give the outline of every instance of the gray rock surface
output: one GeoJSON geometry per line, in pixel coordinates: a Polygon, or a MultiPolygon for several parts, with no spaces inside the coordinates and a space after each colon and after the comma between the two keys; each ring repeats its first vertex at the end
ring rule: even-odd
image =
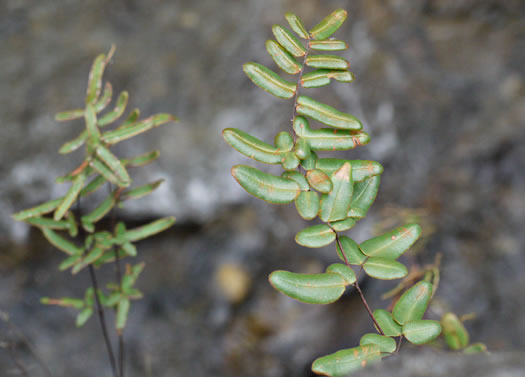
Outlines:
{"type": "MultiPolygon", "coordinates": [[[[380,192],[370,218],[350,232],[357,241],[367,238],[391,213],[385,207],[422,208],[428,236],[412,263],[429,263],[438,252],[443,253],[441,283],[430,315],[436,318],[448,309],[460,314],[475,312],[478,316],[467,324],[473,340],[485,342],[494,356],[467,358],[457,355],[427,353],[394,358],[368,372],[373,375],[412,376],[426,369],[430,376],[479,375],[516,376],[522,363],[517,355],[500,352],[525,350],[525,273],[525,148],[525,6],[521,0],[360,1],[248,0],[155,1],[5,0],[0,3],[0,235],[0,306],[34,345],[56,376],[110,376],[96,321],[76,330],[72,311],[42,306],[37,302],[41,296],[81,295],[88,279],[83,275],[73,278],[54,270],[62,257],[45,243],[39,233],[12,221],[10,213],[61,194],[66,187],[55,184],[53,179],[76,166],[80,153],[66,159],[55,151],[79,132],[81,123],[57,124],[53,120],[54,113],[81,105],[91,60],[115,43],[118,49],[106,76],[116,91],[130,91],[130,108],[139,107],[144,115],[169,110],[182,121],[128,142],[120,150],[125,156],[160,148],[161,158],[150,171],[138,173],[137,181],[164,177],[168,180],[157,194],[118,212],[118,217],[138,224],[160,215],[176,215],[177,226],[163,236],[140,245],[147,266],[140,284],[147,297],[134,305],[127,334],[129,376],[310,376],[309,365],[318,356],[357,344],[363,331],[373,330],[359,301],[350,291],[339,303],[320,307],[298,304],[274,292],[265,279],[272,270],[317,271],[336,260],[334,249],[308,250],[293,243],[293,235],[304,226],[292,207],[270,206],[247,196],[228,173],[232,164],[249,162],[223,142],[219,132],[226,127],[238,127],[269,141],[277,131],[289,129],[290,103],[277,100],[255,87],[242,73],[241,64],[249,60],[272,64],[263,47],[273,23],[285,23],[283,13],[291,9],[311,25],[337,7],[348,8],[349,18],[337,35],[349,41],[348,57],[357,81],[312,92],[316,97],[360,118],[373,139],[369,146],[345,155],[381,161],[385,168],[380,192]],[[229,303],[214,276],[226,262],[241,267],[253,283],[244,301],[229,303]]],[[[2,345],[14,344],[15,353],[35,377],[43,374],[18,337],[3,324],[0,330],[2,345]]],[[[388,305],[377,297],[391,284],[364,281],[365,292],[374,308],[388,305]]],[[[18,373],[8,348],[0,348],[0,376],[18,373]]]]}
{"type": "Polygon", "coordinates": [[[425,350],[426,351],[408,352],[404,353],[398,357],[393,357],[382,362],[371,366],[356,375],[360,377],[389,376],[418,377],[459,377],[468,376],[491,377],[518,377],[522,376],[525,369],[525,365],[522,352],[508,352],[485,355],[472,355],[466,356],[458,354],[425,350]]]}

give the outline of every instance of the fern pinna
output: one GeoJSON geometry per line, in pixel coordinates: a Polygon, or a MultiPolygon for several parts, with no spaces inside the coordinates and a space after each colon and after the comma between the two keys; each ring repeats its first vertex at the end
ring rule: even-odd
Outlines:
{"type": "Polygon", "coordinates": [[[308,221],[318,217],[322,223],[305,228],[296,234],[295,239],[298,244],[312,248],[324,247],[335,242],[335,249],[342,262],[329,265],[324,273],[304,274],[285,271],[274,271],[269,278],[271,285],[283,294],[302,302],[313,304],[328,304],[337,301],[349,286],[355,287],[378,332],[365,334],[358,345],[315,360],[311,369],[318,374],[335,377],[344,376],[365,365],[397,351],[403,337],[413,344],[424,344],[436,338],[441,332],[440,322],[422,319],[433,293],[433,284],[425,279],[408,288],[397,301],[391,312],[381,309],[372,311],[361,290],[353,266],[357,266],[372,278],[385,280],[400,279],[408,274],[407,268],[397,260],[420,237],[421,229],[418,224],[407,224],[380,236],[358,243],[341,233],[350,229],[361,219],[365,217],[377,194],[383,167],[376,161],[351,160],[318,157],[318,152],[348,150],[368,144],[370,140],[359,119],[303,94],[304,89],[326,86],[333,80],[347,84],[354,80],[347,60],[332,53],[349,48],[345,42],[330,37],[346,19],[347,11],[338,9],[308,31],[296,15],[287,12],[286,19],[296,35],[285,27],[274,25],[272,29],[275,40],[266,41],[266,48],[276,65],[285,72],[296,77],[294,82],[287,80],[263,65],[251,62],[244,65],[244,72],[258,86],[276,97],[293,101],[292,132],[281,132],[276,135],[273,146],[239,129],[229,128],[222,132],[227,143],[242,154],[261,163],[281,165],[284,171],[280,176],[275,176],[246,165],[237,165],[232,168],[232,175],[247,192],[270,203],[283,204],[294,202],[299,215],[308,221]],[[330,127],[315,129],[310,126],[311,119],[330,127]]]}

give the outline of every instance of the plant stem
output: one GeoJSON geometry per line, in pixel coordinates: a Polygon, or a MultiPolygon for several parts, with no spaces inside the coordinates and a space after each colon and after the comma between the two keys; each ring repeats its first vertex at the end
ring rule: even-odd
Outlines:
{"type": "MultiPolygon", "coordinates": [[[[374,316],[370,307],[360,287],[356,276],[356,280],[353,285],[356,289],[369,315],[380,334],[384,336],[384,333],[374,316]]],[[[340,249],[344,259],[346,265],[351,268],[353,269],[349,263],[344,252],[344,250],[341,244],[339,237],[339,235],[334,230],[334,232],[336,236],[336,241],[340,249]]]]}
{"type": "MultiPolygon", "coordinates": [[[[94,295],[97,308],[98,317],[107,351],[112,371],[114,377],[119,377],[117,371],[115,359],[112,346],[109,337],[106,324],[104,310],[99,298],[98,291],[99,293],[98,283],[95,271],[93,265],[89,264],[88,268],[92,286],[94,291],[94,295]]],[[[77,210],[80,217],[80,212],[81,202],[79,197],[77,204],[77,210]]],[[[80,238],[83,234],[83,229],[80,225],[80,238]]]]}
{"type": "Polygon", "coordinates": [[[109,358],[114,377],[119,377],[117,371],[115,359],[113,351],[109,337],[106,324],[104,311],[98,296],[98,284],[94,268],[91,263],[88,267],[91,279],[92,285],[94,289],[95,293],[95,298],[99,320],[101,327],[109,358]]]}
{"type": "Polygon", "coordinates": [[[395,352],[398,352],[401,346],[402,341],[403,337],[401,334],[399,337],[399,339],[395,352]]]}
{"type": "Polygon", "coordinates": [[[124,361],[125,355],[124,340],[122,332],[119,332],[118,337],[118,353],[119,361],[120,377],[124,377],[124,361]]]}
{"type": "MultiPolygon", "coordinates": [[[[123,332],[121,331],[117,331],[118,337],[118,359],[119,373],[120,377],[124,377],[125,343],[124,345],[123,332]]],[[[119,256],[119,250],[115,250],[113,246],[115,254],[115,267],[116,279],[118,283],[121,293],[122,291],[122,273],[120,261],[119,256]]],[[[114,230],[116,225],[116,214],[113,206],[111,210],[111,229],[114,230]]],[[[117,203],[121,193],[121,189],[117,189],[114,195],[117,203]]],[[[113,187],[111,183],[109,183],[109,187],[110,193],[113,193],[113,187]]]]}
{"type": "Polygon", "coordinates": [[[294,95],[294,100],[292,116],[291,120],[292,124],[292,128],[294,137],[294,144],[297,136],[294,129],[293,128],[293,123],[297,115],[296,109],[297,105],[297,101],[299,94],[301,86],[301,82],[304,71],[306,67],[306,60],[309,54],[310,50],[309,41],[306,50],[298,77],[295,94],[294,95]]]}
{"type": "Polygon", "coordinates": [[[383,331],[376,320],[363,294],[357,281],[353,284],[358,292],[365,307],[369,315],[380,333],[380,334],[384,336],[384,332],[383,331]]]}

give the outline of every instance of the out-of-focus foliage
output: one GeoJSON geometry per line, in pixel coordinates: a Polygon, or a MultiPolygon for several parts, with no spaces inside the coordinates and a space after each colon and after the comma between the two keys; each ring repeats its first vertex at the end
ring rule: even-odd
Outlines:
{"type": "MultiPolygon", "coordinates": [[[[152,193],[163,181],[160,180],[133,188],[129,168],[151,164],[160,154],[156,151],[129,158],[120,158],[111,150],[112,146],[161,125],[177,121],[173,115],[159,113],[139,121],[139,110],[134,108],[124,120],[118,121],[125,111],[129,95],[124,91],[119,95],[113,109],[105,111],[112,98],[112,85],[107,81],[103,86],[103,74],[114,52],[113,47],[108,54],[101,54],[94,60],[89,76],[84,107],[59,113],[54,118],[60,122],[78,119],[84,119],[85,128],[76,138],[65,143],[58,151],[62,154],[68,154],[83,146],[85,150],[84,158],[77,168],[62,177],[57,178],[57,182],[71,185],[64,196],[14,214],[13,219],[24,221],[40,229],[47,240],[67,256],[59,266],[60,270],[70,270],[73,275],[88,267],[94,270],[115,261],[120,272],[119,260],[128,259],[137,255],[137,249],[134,243],[163,231],[170,227],[176,220],[172,217],[163,218],[137,228],[128,229],[123,222],[113,223],[113,229],[106,230],[100,227],[99,222],[110,214],[115,206],[120,206],[126,201],[140,198],[152,193]],[[109,187],[109,194],[89,212],[82,211],[91,200],[88,196],[105,185],[109,187]],[[104,130],[115,125],[112,130],[104,130]]],[[[115,328],[118,334],[125,328],[131,300],[142,298],[142,293],[134,286],[145,265],[140,263],[134,265],[126,264],[124,271],[104,289],[88,288],[83,298],[42,298],[41,303],[78,309],[76,325],[81,327],[103,306],[116,312],[115,328]]]]}

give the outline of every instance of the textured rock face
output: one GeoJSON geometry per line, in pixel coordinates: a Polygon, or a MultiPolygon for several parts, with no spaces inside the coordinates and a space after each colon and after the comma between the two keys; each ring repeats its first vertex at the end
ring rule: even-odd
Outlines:
{"type": "Polygon", "coordinates": [[[422,352],[408,352],[399,357],[389,359],[379,364],[370,367],[359,374],[360,377],[387,376],[386,375],[410,377],[420,377],[424,376],[439,377],[459,377],[466,376],[495,377],[517,377],[522,376],[525,364],[523,360],[521,352],[511,352],[488,355],[478,355],[465,357],[465,355],[440,352],[426,350],[422,352]]]}
{"type": "MultiPolygon", "coordinates": [[[[122,0],[109,3],[101,0],[68,2],[11,0],[0,2],[0,174],[0,301],[58,375],[93,376],[109,372],[94,320],[84,329],[74,330],[72,312],[39,306],[40,296],[79,294],[87,281],[85,276],[73,278],[54,272],[60,258],[37,234],[11,220],[9,213],[61,194],[65,188],[54,184],[54,178],[75,167],[75,156],[66,159],[56,153],[61,144],[78,134],[81,124],[56,124],[53,113],[81,105],[91,59],[115,43],[118,49],[107,74],[116,91],[130,91],[130,108],[140,107],[144,115],[160,111],[174,112],[182,121],[124,144],[119,151],[129,155],[160,148],[161,160],[136,180],[168,178],[160,192],[120,212],[119,217],[138,222],[157,215],[176,215],[179,226],[162,238],[141,245],[147,265],[141,283],[147,297],[133,308],[129,333],[130,375],[261,376],[309,376],[308,367],[314,357],[357,344],[362,328],[372,329],[360,303],[351,293],[335,305],[319,307],[301,305],[275,293],[266,282],[267,274],[278,267],[303,272],[319,270],[336,259],[334,250],[308,250],[293,244],[293,236],[303,225],[292,208],[271,206],[248,197],[229,175],[231,165],[248,161],[225,145],[219,133],[226,127],[238,127],[268,141],[277,131],[289,129],[290,103],[274,99],[248,82],[240,65],[249,60],[272,64],[263,47],[273,23],[284,23],[284,11],[293,10],[310,26],[337,7],[347,7],[350,16],[338,35],[350,42],[348,56],[357,81],[314,93],[328,103],[361,118],[373,142],[350,156],[378,160],[385,166],[379,197],[373,208],[375,220],[383,219],[381,209],[389,205],[424,208],[433,231],[417,260],[422,264],[443,252],[442,279],[434,309],[436,314],[448,309],[460,314],[477,312],[476,319],[468,323],[474,341],[485,341],[493,352],[525,348],[524,306],[525,224],[525,71],[525,8],[521,1],[324,1],[154,1],[122,0]],[[232,305],[215,284],[214,276],[228,264],[242,265],[252,287],[241,302],[232,305]]],[[[427,368],[429,376],[456,375],[479,362],[485,375],[514,376],[515,356],[469,359],[440,355],[440,369],[427,368]]],[[[430,352],[409,372],[409,356],[392,360],[379,375],[419,375],[417,367],[438,357],[430,352]]],[[[372,220],[351,231],[358,242],[371,233],[372,220]]],[[[385,290],[385,284],[366,284],[366,294],[373,298],[385,290]]],[[[0,353],[0,371],[15,367],[7,353],[0,353]]],[[[387,305],[384,301],[371,299],[374,308],[387,305]]],[[[20,356],[31,366],[33,362],[20,348],[20,356]]]]}

